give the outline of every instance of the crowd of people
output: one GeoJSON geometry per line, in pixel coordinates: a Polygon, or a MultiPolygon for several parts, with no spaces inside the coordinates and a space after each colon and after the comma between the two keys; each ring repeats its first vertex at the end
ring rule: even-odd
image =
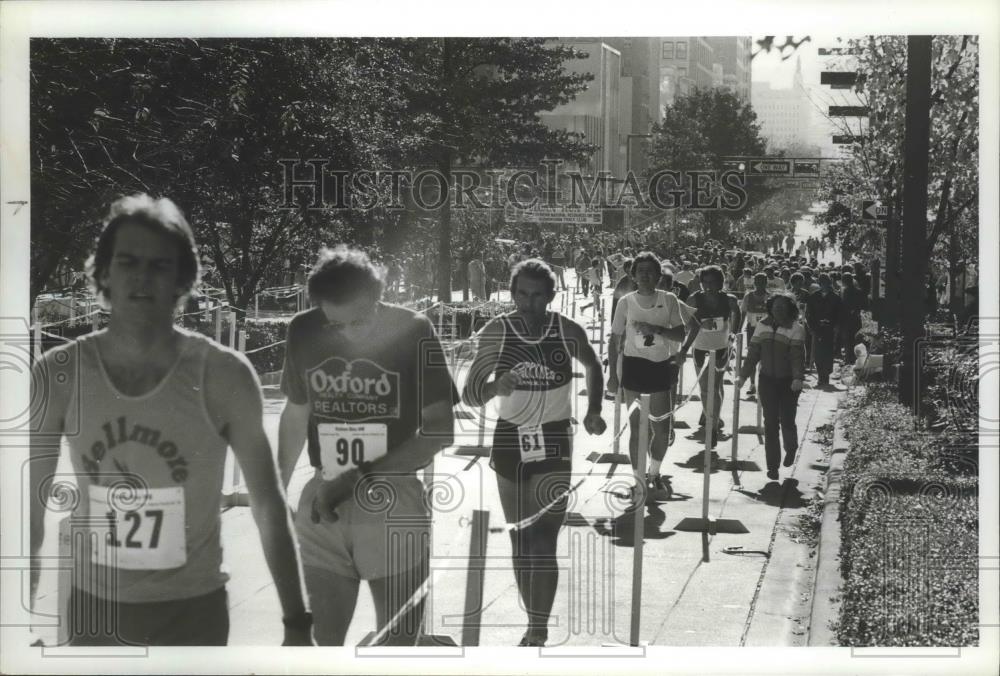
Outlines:
{"type": "Polygon", "coordinates": [[[312,304],[288,323],[281,388],[286,398],[279,425],[276,454],[264,432],[260,382],[244,355],[175,324],[175,313],[198,283],[199,261],[192,229],[172,201],[136,195],[112,203],[87,274],[111,316],[107,327],[43,354],[32,379],[46,401],[36,411],[32,449],[32,599],[37,588],[47,492],[65,440],[82,497],[75,509],[96,533],[75,556],[69,633],[75,645],[225,645],[230,631],[219,517],[226,449],[231,447],[244,473],[254,517],[281,606],[286,645],[343,645],[363,579],[372,592],[381,643],[414,645],[422,626],[423,602],[408,603],[429,576],[430,507],[416,473],[453,442],[453,407],[460,399],[475,407],[494,399],[500,413],[492,436],[491,463],[511,538],[515,580],[529,618],[521,646],[544,646],[559,574],[555,547],[565,517],[574,437],[571,420],[574,361],[583,368],[588,401],[582,428],[591,435],[604,434],[605,382],[627,404],[649,393],[654,420],[648,448],[638,448],[638,416],[631,417],[630,455],[650,454],[647,488],[664,488],[659,466],[675,437],[670,412],[676,403],[678,375],[690,350],[698,370],[704,412],[700,431],[712,445],[722,432],[723,370],[729,368],[733,335],[748,328],[748,358],[739,375],[740,387],[759,368],[758,396],[763,407],[768,479],[777,480],[782,438],[786,467],[796,456],[795,406],[807,373],[814,368],[820,387],[828,387],[836,354],[849,364],[871,287],[864,264],[833,265],[783,249],[768,254],[711,241],[666,252],[661,245],[607,238],[597,243],[558,237],[510,248],[501,270],[494,249],[468,260],[468,275],[475,297],[486,297],[504,279],[515,309],[490,321],[481,332],[479,347],[460,396],[434,328],[426,316],[385,300],[403,274],[353,246],[321,250],[305,281],[312,304]],[[606,288],[615,289],[607,363],[602,364],[581,324],[550,308],[558,291],[569,290],[573,268],[577,292],[600,299],[606,288]],[[304,449],[313,473],[293,511],[284,493],[304,449]],[[376,494],[390,485],[388,506],[376,494]]]}

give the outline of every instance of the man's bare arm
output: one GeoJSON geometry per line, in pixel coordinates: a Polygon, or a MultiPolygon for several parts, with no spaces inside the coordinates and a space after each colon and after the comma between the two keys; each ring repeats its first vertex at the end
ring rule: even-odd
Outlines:
{"type": "Polygon", "coordinates": [[[220,423],[243,473],[250,496],[251,511],[258,527],[266,560],[277,590],[285,618],[300,616],[305,611],[298,553],[284,492],[279,482],[275,460],[262,425],[263,404],[259,381],[249,362],[243,357],[227,352],[220,352],[212,355],[206,377],[206,386],[210,415],[220,423]]]}

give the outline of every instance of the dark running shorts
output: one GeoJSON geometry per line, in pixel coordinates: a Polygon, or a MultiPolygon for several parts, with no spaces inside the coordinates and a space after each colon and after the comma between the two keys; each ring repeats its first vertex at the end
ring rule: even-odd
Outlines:
{"type": "Polygon", "coordinates": [[[656,362],[637,357],[623,356],[622,367],[621,387],[631,391],[646,394],[673,390],[678,378],[678,368],[675,361],[668,361],[656,362]]]}
{"type": "Polygon", "coordinates": [[[69,615],[70,643],[75,646],[117,646],[140,645],[163,646],[226,646],[230,627],[227,594],[224,587],[204,595],[186,599],[140,603],[119,603],[92,595],[74,586],[70,594],[69,615]]]}
{"type": "Polygon", "coordinates": [[[546,457],[544,460],[522,463],[518,427],[510,422],[500,419],[496,425],[490,459],[490,467],[500,475],[510,480],[514,480],[535,474],[569,469],[571,465],[573,430],[568,419],[542,425],[546,457]]]}

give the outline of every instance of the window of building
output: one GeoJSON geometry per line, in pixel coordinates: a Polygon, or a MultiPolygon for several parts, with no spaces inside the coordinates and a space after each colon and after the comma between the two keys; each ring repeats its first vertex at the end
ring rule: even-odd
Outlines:
{"type": "Polygon", "coordinates": [[[676,44],[676,58],[681,59],[687,58],[687,42],[678,41],[676,44]]]}
{"type": "Polygon", "coordinates": [[[674,43],[671,41],[664,41],[662,44],[662,59],[674,59],[674,43]]]}

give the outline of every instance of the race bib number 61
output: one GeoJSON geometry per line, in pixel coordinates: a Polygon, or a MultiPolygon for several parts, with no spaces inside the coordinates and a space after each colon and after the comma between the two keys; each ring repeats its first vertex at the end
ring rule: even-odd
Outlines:
{"type": "Polygon", "coordinates": [[[542,426],[518,426],[518,433],[521,461],[522,463],[538,462],[546,459],[545,441],[542,426]]]}
{"type": "Polygon", "coordinates": [[[319,423],[317,427],[320,449],[323,480],[330,480],[365,463],[371,462],[386,455],[387,451],[387,425],[383,423],[357,424],[333,423],[319,423]]]}

